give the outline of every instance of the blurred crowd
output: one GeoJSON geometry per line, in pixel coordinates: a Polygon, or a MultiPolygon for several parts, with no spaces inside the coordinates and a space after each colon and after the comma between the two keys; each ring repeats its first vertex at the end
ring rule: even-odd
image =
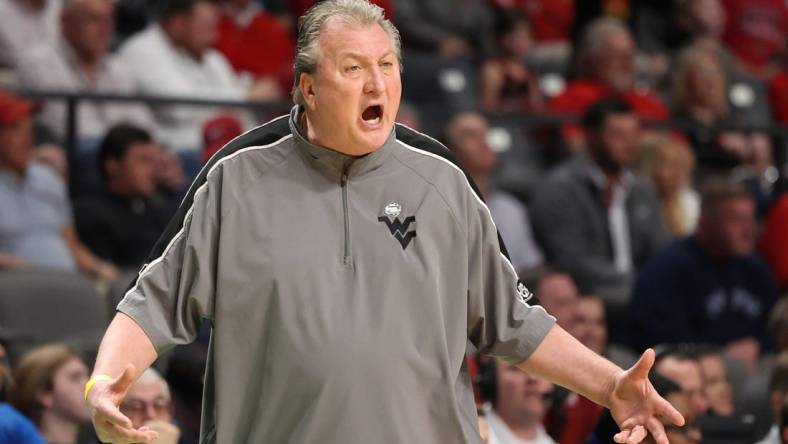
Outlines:
{"type": "MultiPolygon", "coordinates": [[[[777,0],[376,0],[400,30],[404,46],[403,103],[397,121],[441,139],[476,183],[488,204],[514,265],[542,305],[583,344],[622,366],[630,366],[645,347],[657,348],[652,384],[688,419],[685,428],[667,427],[670,443],[788,443],[788,165],[788,2],[777,0]]],[[[297,19],[314,0],[0,0],[0,442],[93,443],[81,392],[103,328],[203,164],[230,139],[290,108],[297,19]],[[56,96],[62,93],[216,101],[212,104],[80,99],[75,106],[56,96]]],[[[479,407],[480,428],[488,443],[611,443],[616,424],[599,406],[573,393],[469,350],[468,362],[479,407]]],[[[207,325],[196,343],[165,354],[134,384],[121,408],[136,425],[158,429],[161,443],[197,443],[203,371],[209,333],[207,325]]]]}

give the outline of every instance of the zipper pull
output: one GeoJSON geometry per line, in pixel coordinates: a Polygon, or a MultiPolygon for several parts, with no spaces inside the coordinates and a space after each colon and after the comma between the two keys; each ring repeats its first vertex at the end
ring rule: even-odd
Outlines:
{"type": "Polygon", "coordinates": [[[341,179],[341,185],[342,187],[346,186],[348,179],[348,174],[350,167],[352,163],[350,162],[346,162],[343,166],[342,170],[341,179]]]}

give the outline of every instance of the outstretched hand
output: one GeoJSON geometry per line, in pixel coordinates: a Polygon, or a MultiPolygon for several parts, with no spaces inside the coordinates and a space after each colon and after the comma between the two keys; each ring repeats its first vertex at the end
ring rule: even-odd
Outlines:
{"type": "Polygon", "coordinates": [[[120,376],[110,381],[96,381],[87,395],[87,402],[90,409],[92,420],[98,437],[101,442],[118,444],[145,443],[151,442],[159,436],[156,432],[147,427],[142,427],[134,430],[131,420],[120,412],[119,406],[126,395],[135,378],[136,371],[133,365],[129,364],[120,376]]]}
{"type": "Polygon", "coordinates": [[[609,401],[609,407],[613,417],[622,430],[613,437],[615,442],[625,444],[634,444],[642,442],[649,432],[657,444],[669,444],[661,418],[678,426],[682,426],[684,422],[683,416],[669,403],[657,393],[648,378],[649,372],[655,361],[655,352],[651,349],[647,349],[635,365],[621,374],[615,382],[609,401]]]}

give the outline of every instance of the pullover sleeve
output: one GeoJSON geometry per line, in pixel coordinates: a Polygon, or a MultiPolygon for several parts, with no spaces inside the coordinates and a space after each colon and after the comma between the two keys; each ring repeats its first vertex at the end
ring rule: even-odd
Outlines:
{"type": "Polygon", "coordinates": [[[143,267],[133,285],[118,306],[118,310],[134,319],[149,337],[159,353],[177,344],[189,343],[195,339],[203,319],[213,319],[220,219],[219,184],[218,176],[222,173],[219,168],[215,173],[211,173],[201,186],[189,192],[165,232],[156,244],[147,264],[143,267]]]}
{"type": "Polygon", "coordinates": [[[516,364],[526,360],[538,346],[555,323],[555,318],[547,313],[541,306],[528,304],[532,294],[519,279],[507,255],[488,208],[477,195],[470,195],[471,201],[469,205],[468,224],[469,265],[468,276],[468,338],[480,352],[501,358],[512,364],[516,364]]]}

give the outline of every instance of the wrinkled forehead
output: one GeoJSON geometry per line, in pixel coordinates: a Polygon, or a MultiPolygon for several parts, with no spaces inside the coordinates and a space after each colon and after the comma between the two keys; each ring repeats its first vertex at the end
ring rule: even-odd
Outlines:
{"type": "Polygon", "coordinates": [[[321,29],[318,39],[321,59],[336,59],[343,56],[352,55],[377,59],[389,54],[395,54],[391,38],[381,25],[376,22],[367,24],[352,23],[340,17],[333,17],[326,20],[321,29]]]}

